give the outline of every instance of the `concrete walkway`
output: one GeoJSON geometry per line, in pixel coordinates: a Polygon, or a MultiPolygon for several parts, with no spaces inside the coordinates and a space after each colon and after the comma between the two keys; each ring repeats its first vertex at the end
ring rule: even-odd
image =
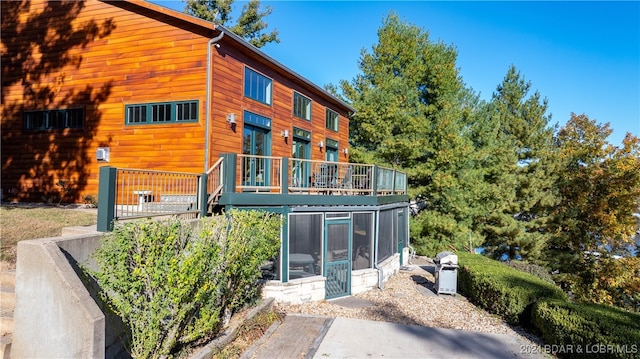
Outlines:
{"type": "Polygon", "coordinates": [[[393,323],[344,318],[329,318],[298,315],[288,315],[282,323],[271,328],[261,340],[244,353],[243,358],[267,359],[276,358],[315,358],[319,359],[330,358],[465,358],[490,358],[495,359],[532,358],[540,359],[551,357],[540,352],[541,348],[531,348],[530,344],[520,342],[517,338],[507,335],[397,324],[393,323]]]}

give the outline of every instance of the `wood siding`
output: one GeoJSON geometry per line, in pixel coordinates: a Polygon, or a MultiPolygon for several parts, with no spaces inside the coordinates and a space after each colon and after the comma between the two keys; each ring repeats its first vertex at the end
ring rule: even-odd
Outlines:
{"type": "MultiPolygon", "coordinates": [[[[203,172],[205,159],[207,42],[218,34],[218,30],[206,29],[201,20],[190,21],[185,15],[126,2],[108,3],[93,0],[85,2],[0,2],[2,21],[2,187],[4,200],[36,201],[62,195],[58,180],[70,180],[71,190],[64,200],[81,202],[84,195],[97,195],[99,166],[107,166],[188,172],[203,172]],[[198,122],[142,125],[125,125],[125,105],[197,99],[199,106],[198,122]],[[24,111],[73,108],[85,108],[85,123],[82,129],[27,131],[23,129],[24,111]],[[109,163],[95,161],[97,147],[110,147],[109,163]]],[[[213,48],[210,165],[224,152],[240,153],[242,148],[243,111],[248,110],[272,119],[272,156],[291,156],[291,137],[286,141],[280,136],[281,130],[298,127],[312,132],[312,159],[325,159],[315,144],[328,137],[340,141],[340,161],[348,160],[341,152],[348,142],[348,115],[345,108],[272,63],[246,49],[230,37],[223,37],[220,48],[213,48]],[[244,64],[273,79],[273,106],[266,106],[243,96],[244,64]],[[294,118],[292,107],[294,90],[312,99],[312,122],[294,118]],[[325,129],[325,107],[340,113],[338,133],[325,129]],[[226,122],[227,113],[236,113],[237,124],[234,132],[226,122]]]]}

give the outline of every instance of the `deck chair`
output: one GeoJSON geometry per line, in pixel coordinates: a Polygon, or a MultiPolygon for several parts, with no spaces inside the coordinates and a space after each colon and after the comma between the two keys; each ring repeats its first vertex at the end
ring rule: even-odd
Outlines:
{"type": "Polygon", "coordinates": [[[342,189],[346,189],[350,190],[353,189],[352,176],[352,168],[353,167],[349,166],[341,182],[340,188],[342,189]]]}

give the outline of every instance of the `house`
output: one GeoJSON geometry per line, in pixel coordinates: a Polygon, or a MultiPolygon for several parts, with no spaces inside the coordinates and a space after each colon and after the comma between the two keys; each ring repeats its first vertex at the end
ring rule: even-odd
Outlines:
{"type": "MultiPolygon", "coordinates": [[[[167,190],[156,182],[116,190],[134,197],[123,200],[109,192],[107,184],[119,181],[117,172],[135,168],[135,179],[143,172],[185,176],[217,173],[220,184],[207,192],[208,202],[226,208],[259,208],[284,215],[281,254],[265,267],[265,294],[290,303],[343,296],[379,286],[406,261],[409,218],[406,174],[389,168],[349,163],[348,143],[349,119],[355,109],[222,27],[146,1],[37,1],[1,2],[2,33],[2,200],[79,202],[99,194],[102,213],[108,212],[106,222],[119,218],[118,205],[136,209],[181,208],[186,203],[190,212],[197,204],[201,216],[207,212],[195,199],[201,192],[193,187],[177,194],[176,185],[167,190]]],[[[138,216],[147,216],[152,212],[140,212],[138,216]]]]}

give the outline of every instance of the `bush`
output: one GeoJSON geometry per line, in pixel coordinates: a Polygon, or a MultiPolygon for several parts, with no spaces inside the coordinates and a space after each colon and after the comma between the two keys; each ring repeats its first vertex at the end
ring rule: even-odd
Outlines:
{"type": "Polygon", "coordinates": [[[529,263],[524,261],[513,260],[504,263],[511,267],[519,270],[525,272],[529,273],[547,282],[552,284],[556,284],[552,276],[547,269],[539,265],[533,263],[529,263]]]}
{"type": "Polygon", "coordinates": [[[601,358],[640,358],[640,314],[628,312],[611,306],[595,304],[580,304],[557,300],[543,300],[535,304],[532,311],[532,322],[535,328],[541,333],[543,340],[553,348],[555,346],[559,351],[558,355],[568,358],[596,357],[601,358]]]}
{"type": "Polygon", "coordinates": [[[133,357],[142,358],[165,356],[176,353],[180,348],[212,337],[218,333],[230,315],[260,297],[257,282],[261,274],[259,267],[264,261],[274,256],[279,249],[280,222],[277,218],[255,211],[230,211],[227,217],[212,217],[202,220],[195,229],[191,226],[176,219],[164,221],[137,221],[115,226],[114,231],[104,237],[102,245],[95,254],[100,271],[92,273],[101,287],[105,300],[128,326],[131,332],[131,353],[133,357]]]}
{"type": "Polygon", "coordinates": [[[459,282],[460,290],[479,306],[484,309],[503,318],[511,324],[527,324],[529,312],[532,303],[544,298],[554,298],[567,300],[566,294],[557,286],[528,273],[512,268],[498,261],[479,255],[464,252],[459,254],[459,261],[461,266],[459,270],[459,282]]]}

